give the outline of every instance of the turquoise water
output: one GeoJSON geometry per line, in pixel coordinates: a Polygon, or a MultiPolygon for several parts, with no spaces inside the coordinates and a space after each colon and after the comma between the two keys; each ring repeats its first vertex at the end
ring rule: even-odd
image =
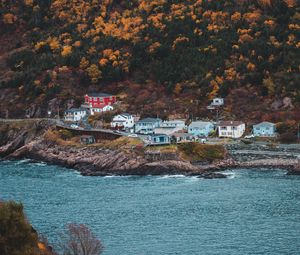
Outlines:
{"type": "Polygon", "coordinates": [[[183,254],[219,254],[223,255],[256,254],[300,254],[300,176],[285,176],[285,171],[277,170],[239,170],[225,171],[229,178],[225,179],[206,180],[193,177],[174,176],[154,177],[83,177],[76,172],[55,166],[21,162],[0,162],[0,199],[11,199],[23,202],[29,220],[39,232],[47,236],[50,241],[55,244],[59,233],[66,223],[74,222],[87,224],[103,242],[105,247],[104,255],[183,254]]]}

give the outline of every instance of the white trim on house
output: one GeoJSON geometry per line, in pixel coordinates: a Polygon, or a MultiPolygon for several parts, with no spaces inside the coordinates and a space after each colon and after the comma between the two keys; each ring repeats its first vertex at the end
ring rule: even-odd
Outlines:
{"type": "Polygon", "coordinates": [[[111,127],[116,128],[116,127],[131,128],[134,126],[134,120],[133,116],[127,113],[122,113],[124,114],[121,114],[114,116],[112,121],[111,123],[111,127]]]}
{"type": "Polygon", "coordinates": [[[74,122],[82,120],[86,115],[87,117],[87,113],[86,109],[78,108],[71,108],[73,109],[66,110],[64,114],[64,120],[66,121],[70,121],[74,122]]]}
{"type": "Polygon", "coordinates": [[[238,121],[223,121],[219,123],[218,127],[218,131],[219,137],[228,138],[238,138],[242,137],[245,131],[245,123],[238,121]]]}

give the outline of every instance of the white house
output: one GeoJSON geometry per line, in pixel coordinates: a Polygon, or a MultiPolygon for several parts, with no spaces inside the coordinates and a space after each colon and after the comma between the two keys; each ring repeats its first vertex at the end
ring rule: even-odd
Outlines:
{"type": "Polygon", "coordinates": [[[185,121],[181,120],[171,120],[169,121],[163,121],[160,125],[160,126],[155,128],[154,131],[155,134],[161,134],[170,135],[176,132],[181,131],[185,129],[186,129],[185,121]]]}
{"type": "Polygon", "coordinates": [[[73,121],[73,122],[82,120],[83,118],[87,116],[87,110],[82,108],[72,108],[70,109],[65,111],[64,116],[65,121],[73,121]]]}
{"type": "Polygon", "coordinates": [[[224,99],[222,98],[214,98],[211,103],[211,106],[220,106],[224,105],[224,99]]]}
{"type": "Polygon", "coordinates": [[[240,121],[221,121],[218,125],[218,131],[219,137],[238,138],[242,137],[245,131],[245,123],[244,123],[240,121]]]}
{"type": "Polygon", "coordinates": [[[114,108],[114,107],[110,105],[107,105],[102,108],[89,108],[90,110],[90,114],[92,115],[96,115],[94,114],[104,112],[108,111],[112,111],[114,108]]]}
{"type": "Polygon", "coordinates": [[[126,129],[127,128],[132,128],[134,125],[134,117],[131,115],[127,113],[122,113],[124,114],[121,114],[114,116],[112,121],[111,123],[111,127],[115,128],[119,127],[120,128],[126,129]]]}

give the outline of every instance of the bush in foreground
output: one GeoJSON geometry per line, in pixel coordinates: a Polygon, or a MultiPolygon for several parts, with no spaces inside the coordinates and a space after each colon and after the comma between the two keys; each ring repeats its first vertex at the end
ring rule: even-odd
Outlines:
{"type": "Polygon", "coordinates": [[[13,202],[0,202],[0,255],[34,255],[38,254],[38,236],[36,232],[28,222],[24,214],[22,204],[17,203],[13,202]]]}

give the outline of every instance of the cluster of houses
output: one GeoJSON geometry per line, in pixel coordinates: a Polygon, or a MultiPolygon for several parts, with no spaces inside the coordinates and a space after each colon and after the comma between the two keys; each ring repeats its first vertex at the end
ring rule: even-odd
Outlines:
{"type": "Polygon", "coordinates": [[[66,121],[77,122],[83,120],[89,116],[90,115],[95,115],[95,113],[100,113],[113,110],[114,109],[113,105],[117,102],[116,97],[117,96],[109,94],[103,93],[89,93],[84,96],[84,103],[78,108],[72,108],[64,112],[64,118],[66,121]]]}
{"type": "MultiPolygon", "coordinates": [[[[111,128],[115,130],[121,130],[126,132],[132,136],[139,136],[143,139],[145,143],[154,145],[176,143],[180,143],[198,141],[203,141],[210,135],[215,134],[222,138],[240,138],[244,135],[246,128],[245,122],[239,121],[221,121],[213,122],[196,120],[198,121],[193,121],[187,125],[185,120],[178,119],[176,120],[163,120],[157,117],[140,119],[136,116],[128,113],[122,113],[113,117],[111,124],[111,128]]],[[[116,96],[103,93],[92,93],[85,95],[85,103],[79,108],[74,108],[70,109],[65,112],[65,120],[75,122],[83,120],[88,116],[107,111],[113,110],[116,102],[116,96]]],[[[252,136],[257,137],[272,137],[276,136],[275,124],[268,122],[263,122],[253,126],[252,136]]],[[[215,98],[208,108],[210,109],[214,109],[223,105],[225,101],[221,98],[215,98]]]]}

